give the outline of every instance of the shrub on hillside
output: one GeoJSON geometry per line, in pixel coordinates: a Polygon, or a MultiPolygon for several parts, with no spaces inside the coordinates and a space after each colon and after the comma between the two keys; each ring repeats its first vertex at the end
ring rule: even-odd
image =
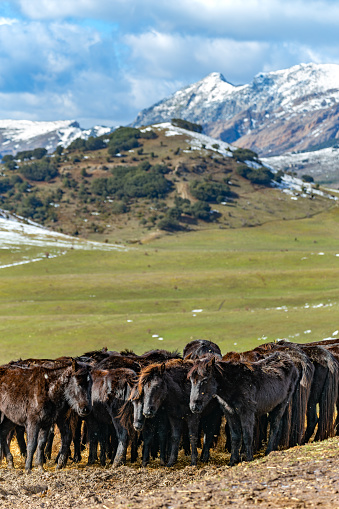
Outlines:
{"type": "Polygon", "coordinates": [[[37,149],[21,151],[16,154],[15,159],[23,161],[28,160],[34,159],[38,160],[41,159],[47,155],[47,150],[44,148],[35,148],[37,149]]]}
{"type": "Polygon", "coordinates": [[[174,118],[170,121],[173,126],[188,130],[199,133],[201,133],[203,129],[201,125],[199,124],[193,123],[183,119],[178,118],[174,118]]]}
{"type": "Polygon", "coordinates": [[[219,203],[225,200],[229,196],[233,194],[227,184],[220,182],[214,182],[195,180],[190,185],[190,191],[193,196],[199,200],[204,202],[215,203],[219,203]]]}
{"type": "Polygon", "coordinates": [[[30,164],[26,164],[20,167],[20,173],[25,177],[30,180],[35,181],[50,181],[58,175],[58,171],[56,166],[52,163],[51,163],[49,159],[45,159],[33,162],[30,164]]]}
{"type": "Polygon", "coordinates": [[[233,157],[237,159],[237,161],[242,162],[247,161],[245,160],[252,161],[257,161],[258,159],[258,155],[253,151],[249,149],[241,148],[239,148],[234,151],[233,152],[233,157]]]}
{"type": "Polygon", "coordinates": [[[303,182],[308,183],[313,183],[314,181],[313,177],[309,175],[302,175],[302,178],[303,182]]]}
{"type": "Polygon", "coordinates": [[[91,136],[86,140],[82,138],[77,138],[68,146],[67,151],[72,152],[77,150],[82,151],[93,151],[102,149],[106,147],[106,143],[99,137],[95,137],[91,136]]]}
{"type": "Polygon", "coordinates": [[[11,183],[9,178],[0,178],[0,194],[5,193],[10,190],[13,186],[13,184],[11,183]]]}
{"type": "Polygon", "coordinates": [[[170,216],[166,216],[158,222],[157,226],[161,229],[167,231],[177,231],[182,229],[178,220],[170,216]]]}
{"type": "Polygon", "coordinates": [[[236,170],[239,175],[245,178],[251,182],[258,185],[269,186],[275,177],[273,173],[267,168],[263,167],[256,169],[251,168],[244,164],[240,164],[242,165],[238,165],[236,170]]]}
{"type": "Polygon", "coordinates": [[[110,135],[110,139],[108,143],[108,153],[113,156],[123,151],[131,150],[140,146],[138,140],[141,134],[139,130],[135,128],[127,127],[120,127],[110,135]]]}
{"type": "Polygon", "coordinates": [[[148,198],[162,198],[172,189],[172,183],[167,180],[163,175],[161,168],[144,165],[142,162],[141,165],[129,167],[120,166],[112,170],[113,175],[109,177],[95,179],[92,183],[91,189],[93,194],[99,195],[105,197],[110,196],[118,199],[143,197],[148,198]],[[148,170],[144,169],[148,166],[148,170]]]}

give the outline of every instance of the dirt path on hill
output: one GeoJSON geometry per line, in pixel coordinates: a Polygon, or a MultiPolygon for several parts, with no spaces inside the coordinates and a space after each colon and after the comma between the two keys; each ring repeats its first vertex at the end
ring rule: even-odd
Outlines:
{"type": "Polygon", "coordinates": [[[138,466],[127,466],[116,469],[85,466],[85,461],[79,466],[72,465],[61,471],[56,471],[52,462],[47,466],[47,470],[41,474],[35,468],[29,476],[22,471],[23,460],[15,458],[17,469],[10,471],[4,465],[0,469],[0,509],[38,509],[42,508],[65,509],[111,509],[202,508],[233,507],[239,509],[256,507],[265,508],[339,508],[339,437],[320,443],[297,447],[284,451],[274,452],[267,457],[259,457],[250,463],[244,463],[232,468],[225,466],[228,456],[221,452],[214,452],[211,463],[206,466],[190,467],[188,459],[181,455],[178,466],[171,468],[158,468],[157,460],[152,462],[151,466],[145,469],[138,466]]]}
{"type": "Polygon", "coordinates": [[[176,185],[177,192],[180,197],[184,199],[188,199],[191,201],[195,201],[190,194],[188,190],[188,183],[186,182],[177,182],[176,185]]]}

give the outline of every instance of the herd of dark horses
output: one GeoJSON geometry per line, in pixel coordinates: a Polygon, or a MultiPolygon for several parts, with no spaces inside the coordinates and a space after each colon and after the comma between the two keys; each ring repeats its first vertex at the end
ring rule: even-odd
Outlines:
{"type": "Polygon", "coordinates": [[[88,465],[98,462],[104,466],[109,458],[114,467],[125,463],[128,445],[132,462],[137,460],[138,448],[142,443],[142,465],[146,466],[152,458],[160,457],[161,465],[174,466],[181,446],[191,457],[191,465],[198,465],[198,447],[202,447],[200,461],[207,462],[220,433],[221,425],[225,421],[226,447],[231,454],[230,465],[236,464],[244,457],[246,461],[253,460],[253,454],[266,445],[266,455],[274,450],[301,445],[311,439],[322,440],[339,434],[339,339],[303,344],[297,344],[284,341],[264,344],[244,353],[230,352],[223,356],[217,344],[207,340],[194,340],[185,346],[183,353],[155,350],[138,355],[129,350],[118,352],[105,349],[86,353],[76,358],[64,357],[56,359],[31,359],[14,361],[0,367],[0,455],[6,458],[8,466],[13,466],[13,457],[10,450],[12,437],[16,436],[21,453],[26,457],[25,470],[31,471],[35,453],[35,463],[40,469],[51,455],[55,425],[60,430],[61,444],[56,460],[57,468],[64,467],[71,455],[71,445],[73,441],[73,462],[79,462],[84,448],[88,446],[88,465]]]}

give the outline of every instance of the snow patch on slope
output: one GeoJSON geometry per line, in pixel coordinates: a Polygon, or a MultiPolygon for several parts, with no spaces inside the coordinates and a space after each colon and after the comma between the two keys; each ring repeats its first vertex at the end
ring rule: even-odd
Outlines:
{"type": "MultiPolygon", "coordinates": [[[[232,157],[232,151],[236,149],[236,148],[226,142],[224,142],[203,134],[191,131],[174,126],[168,122],[164,122],[166,123],[157,124],[151,127],[156,130],[161,130],[165,131],[165,136],[186,136],[186,142],[188,143],[192,150],[203,150],[201,149],[211,150],[220,154],[226,157],[232,157]]],[[[148,129],[146,128],[141,130],[142,132],[148,129]]]]}
{"type": "Polygon", "coordinates": [[[35,246],[47,248],[60,248],[90,250],[94,249],[97,250],[109,251],[118,250],[122,251],[128,249],[121,246],[79,239],[63,234],[49,230],[31,221],[24,222],[24,219],[9,215],[6,211],[0,209],[0,249],[9,249],[24,246],[35,246]]]}

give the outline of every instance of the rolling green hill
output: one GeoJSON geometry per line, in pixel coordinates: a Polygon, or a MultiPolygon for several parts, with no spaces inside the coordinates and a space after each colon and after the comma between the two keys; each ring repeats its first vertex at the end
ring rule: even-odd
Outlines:
{"type": "MultiPolygon", "coordinates": [[[[73,355],[104,346],[118,350],[128,347],[140,352],[153,348],[180,349],[193,338],[205,338],[218,342],[223,351],[249,349],[262,342],[285,338],[295,341],[312,341],[338,334],[339,280],[339,210],[335,208],[315,217],[291,221],[272,221],[256,228],[220,229],[217,225],[204,230],[169,235],[156,239],[146,246],[137,244],[125,250],[113,251],[65,249],[54,249],[54,257],[44,257],[39,262],[0,269],[0,303],[1,363],[17,357],[73,355]]],[[[24,246],[20,249],[0,251],[1,262],[35,259],[44,248],[24,246]]]]}
{"type": "Polygon", "coordinates": [[[272,185],[272,179],[280,181],[283,174],[274,175],[261,164],[254,152],[236,148],[198,133],[196,126],[177,120],[175,128],[169,124],[157,125],[142,129],[120,128],[113,133],[102,137],[76,140],[65,151],[60,146],[51,157],[38,149],[19,153],[16,158],[6,156],[0,177],[0,208],[38,222],[57,231],[85,238],[109,242],[143,242],[168,232],[181,232],[206,230],[218,228],[227,229],[256,226],[272,221],[310,217],[332,207],[334,203],[319,192],[316,186],[303,184],[285,192],[272,185]]]}
{"type": "Polygon", "coordinates": [[[217,342],[224,351],[249,349],[262,342],[286,338],[295,341],[310,341],[338,335],[339,278],[339,210],[336,201],[312,184],[296,183],[291,176],[274,175],[262,165],[253,152],[235,148],[192,131],[169,125],[140,129],[122,128],[106,138],[78,140],[66,150],[58,149],[51,158],[41,153],[33,159],[30,153],[5,161],[0,179],[1,208],[37,221],[59,232],[74,234],[80,243],[57,239],[38,243],[22,240],[14,245],[0,245],[0,304],[1,362],[20,357],[74,355],[105,346],[114,350],[133,348],[139,353],[152,348],[181,349],[190,339],[205,338],[217,342]],[[83,250],[87,239],[102,241],[102,246],[90,244],[83,250]],[[271,184],[280,177],[283,185],[271,184]]]}

